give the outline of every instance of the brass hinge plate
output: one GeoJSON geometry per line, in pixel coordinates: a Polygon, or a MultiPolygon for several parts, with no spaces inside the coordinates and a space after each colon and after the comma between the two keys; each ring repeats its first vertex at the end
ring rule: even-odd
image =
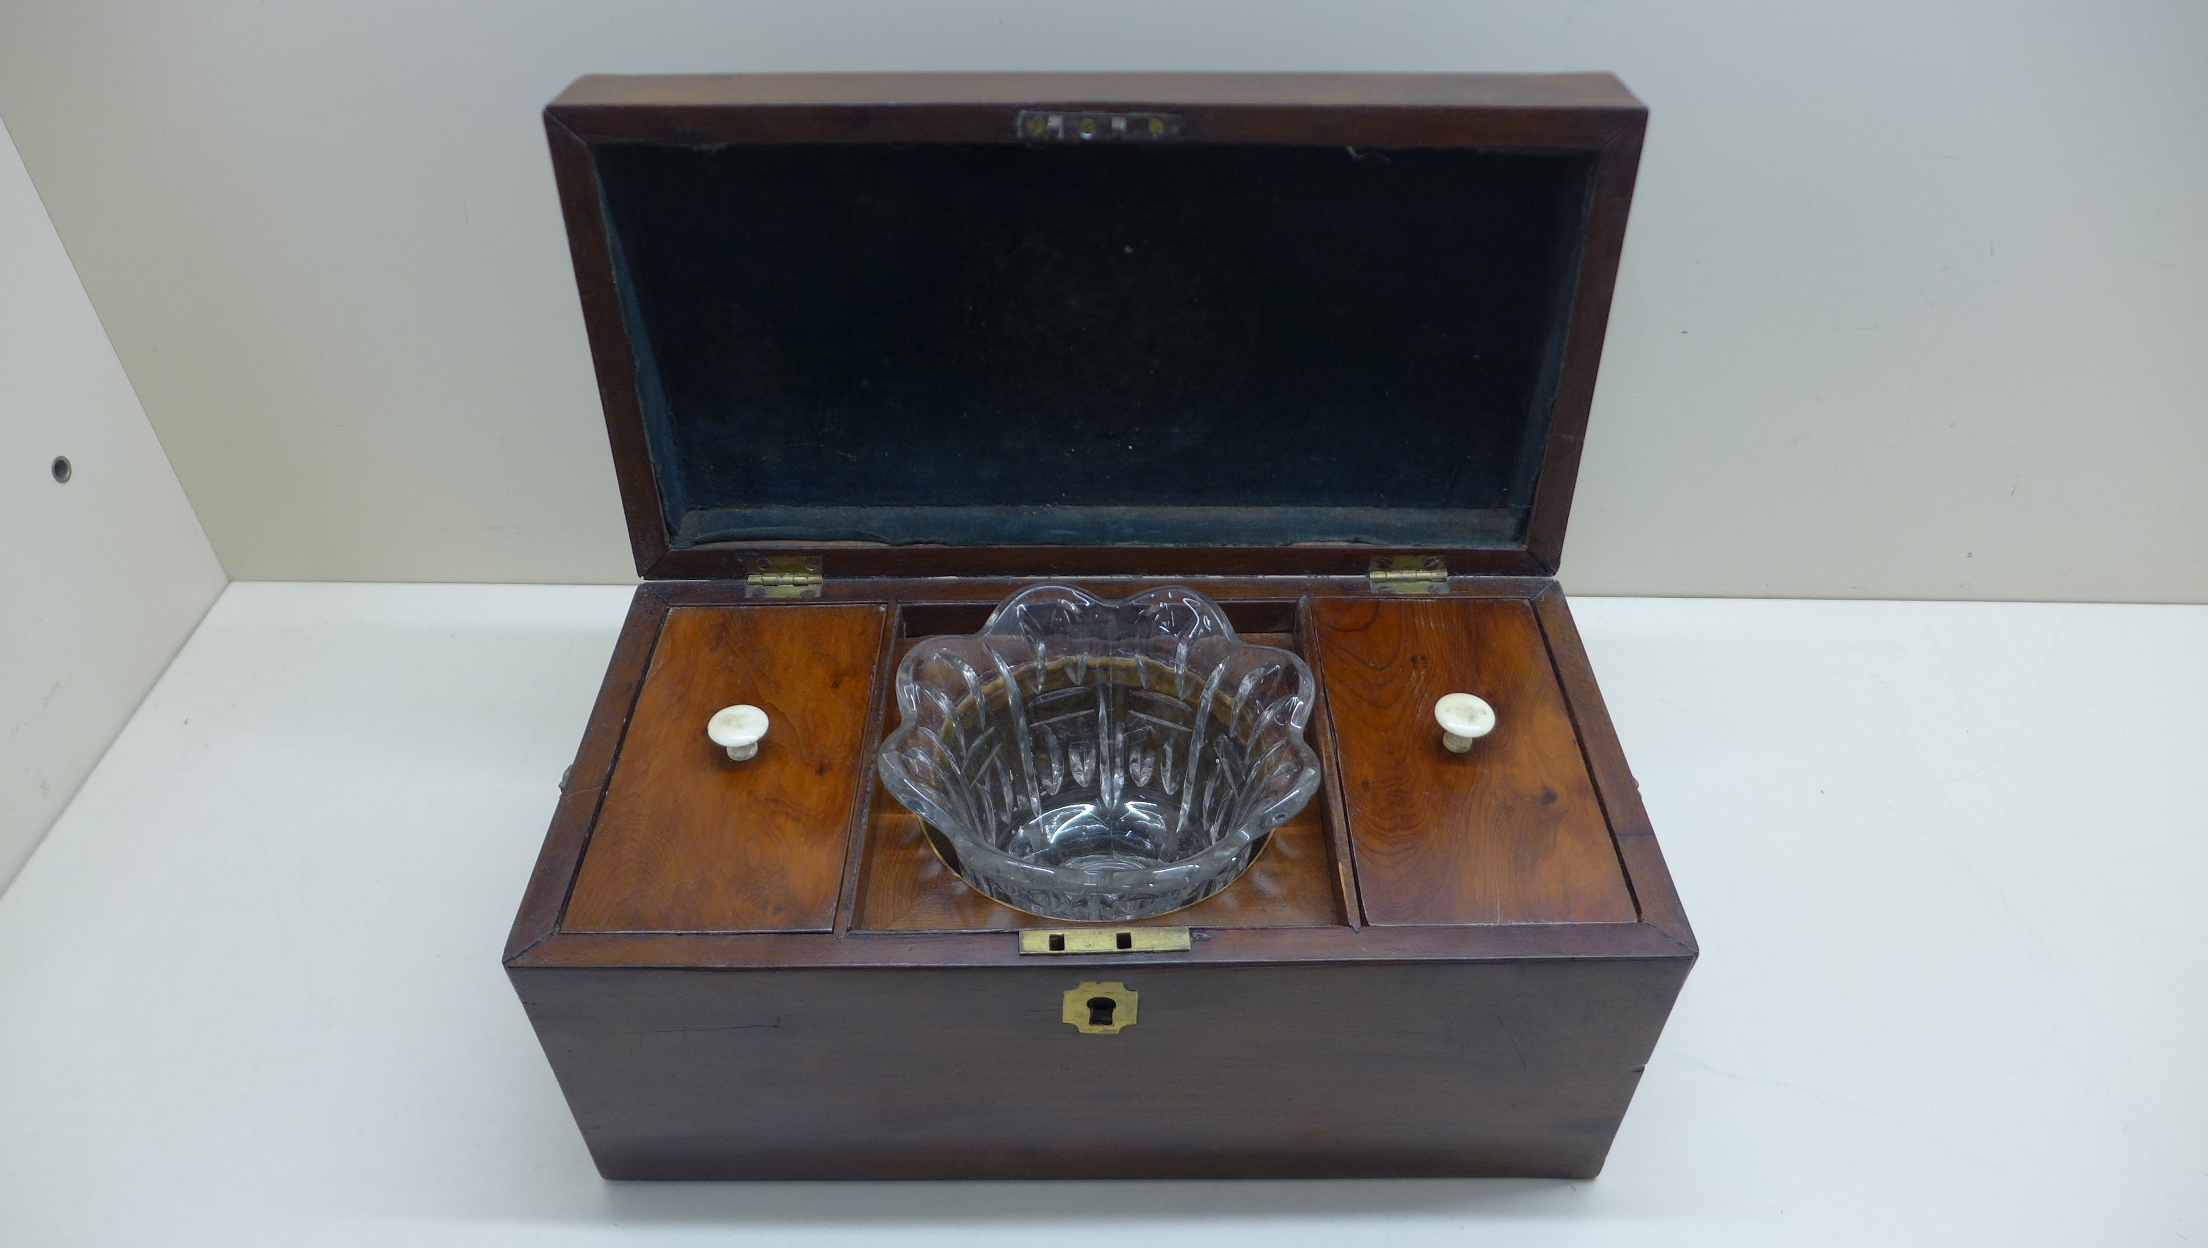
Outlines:
{"type": "Polygon", "coordinates": [[[1191,947],[1191,929],[1184,927],[1140,927],[1119,929],[1106,928],[1082,929],[1023,929],[1018,934],[1018,951],[1022,954],[1099,954],[1188,951],[1191,947]]]}
{"type": "Polygon", "coordinates": [[[1368,573],[1368,583],[1375,592],[1398,594],[1430,594],[1447,592],[1448,574],[1446,560],[1442,555],[1420,556],[1377,556],[1372,559],[1368,573]]]}
{"type": "Polygon", "coordinates": [[[754,561],[746,582],[746,598],[792,599],[820,597],[824,580],[822,560],[818,557],[761,557],[754,561]]]}

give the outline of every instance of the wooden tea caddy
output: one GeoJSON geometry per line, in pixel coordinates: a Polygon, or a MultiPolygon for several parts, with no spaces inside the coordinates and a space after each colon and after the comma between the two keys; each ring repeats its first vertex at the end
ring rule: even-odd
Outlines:
{"type": "Polygon", "coordinates": [[[1553,571],[1557,567],[1645,122],[1645,110],[1612,76],[892,75],[582,78],[545,115],[637,567],[643,575],[503,959],[602,1173],[656,1179],[1513,1175],[1594,1176],[1697,951],[1553,571]],[[1180,582],[1219,600],[1245,638],[1298,650],[1319,678],[1309,736],[1324,766],[1320,792],[1233,886],[1186,911],[1099,932],[999,907],[949,873],[873,773],[899,658],[922,636],[974,631],[1005,595],[1047,578],[1113,597],[1180,582]],[[1500,723],[1466,755],[1444,751],[1431,707],[1452,690],[1484,696],[1500,723]],[[703,732],[714,710],[745,701],[773,721],[756,758],[735,764],[703,732]],[[1115,1028],[1088,1027],[1077,1005],[1100,992],[1128,1002],[1115,1028]]]}

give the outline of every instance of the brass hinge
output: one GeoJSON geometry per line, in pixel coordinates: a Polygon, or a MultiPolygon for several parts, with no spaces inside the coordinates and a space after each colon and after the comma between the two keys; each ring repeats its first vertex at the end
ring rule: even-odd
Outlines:
{"type": "Polygon", "coordinates": [[[824,580],[822,559],[818,557],[762,557],[754,561],[746,582],[746,598],[819,598],[824,580]]]}
{"type": "Polygon", "coordinates": [[[1436,555],[1419,556],[1377,556],[1372,559],[1368,573],[1368,583],[1375,592],[1398,594],[1429,594],[1447,592],[1448,582],[1446,558],[1436,555]]]}

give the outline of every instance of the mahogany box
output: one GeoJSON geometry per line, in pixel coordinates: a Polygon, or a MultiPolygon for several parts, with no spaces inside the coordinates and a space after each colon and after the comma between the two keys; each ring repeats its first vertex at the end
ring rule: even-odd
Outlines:
{"type": "Polygon", "coordinates": [[[546,123],[640,585],[503,958],[601,1172],[648,1179],[1596,1175],[1697,950],[1555,574],[1645,125],[1645,108],[1608,74],[1540,76],[949,75],[583,78],[546,109],[546,123]],[[1216,598],[1245,638],[1296,650],[1316,673],[1320,790],[1234,885],[1190,909],[1094,935],[996,905],[961,882],[875,776],[874,751],[895,719],[894,664],[921,637],[974,631],[1008,593],[1049,580],[1112,598],[1178,583],[1216,598]],[[1432,706],[1452,690],[1486,698],[1499,726],[1464,755],[1444,750],[1432,706]],[[715,709],[742,701],[772,720],[757,758],[734,765],[703,729],[715,709]],[[1086,1027],[1067,997],[1108,986],[1140,1004],[1127,1026],[1086,1027]]]}

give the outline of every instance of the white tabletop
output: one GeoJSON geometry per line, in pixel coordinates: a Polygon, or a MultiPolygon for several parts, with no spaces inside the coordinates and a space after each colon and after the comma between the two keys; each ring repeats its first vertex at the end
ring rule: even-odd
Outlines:
{"type": "Polygon", "coordinates": [[[0,1245],[612,1243],[1322,1245],[1515,1244],[2142,1244],[2208,1237],[2208,608],[1630,600],[1576,602],[1574,607],[1703,950],[1599,1180],[1093,1184],[611,1185],[598,1178],[497,959],[629,595],[611,588],[236,584],[227,591],[0,904],[0,1245]]]}

